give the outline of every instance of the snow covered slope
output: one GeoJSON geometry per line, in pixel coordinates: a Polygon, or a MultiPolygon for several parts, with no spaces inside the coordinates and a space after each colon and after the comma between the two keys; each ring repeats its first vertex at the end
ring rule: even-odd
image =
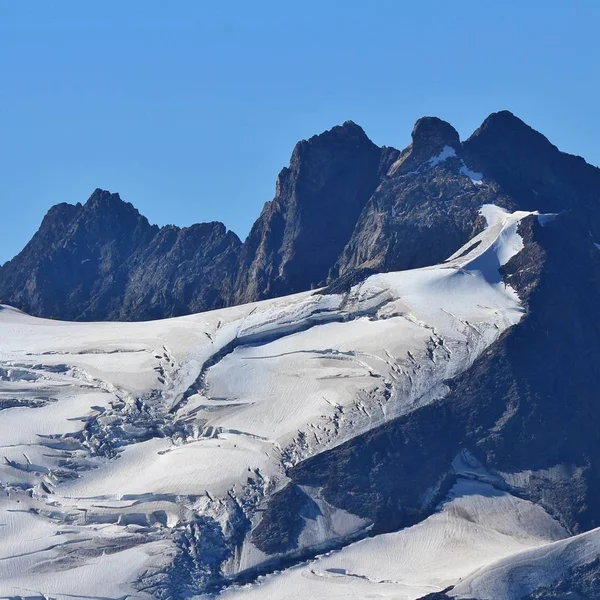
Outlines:
{"type": "MultiPolygon", "coordinates": [[[[0,524],[6,533],[0,540],[0,596],[145,596],[180,597],[222,585],[226,577],[270,559],[250,542],[247,534],[258,522],[265,499],[285,485],[287,467],[446,394],[445,380],[467,369],[480,354],[524,314],[516,293],[502,282],[498,269],[523,247],[517,224],[530,213],[509,214],[491,205],[481,209],[489,227],[443,264],[411,271],[375,275],[345,293],[329,295],[313,292],[185,317],[146,323],[66,323],[33,318],[8,307],[0,308],[0,483],[2,491],[0,524]]],[[[467,543],[481,525],[485,550],[462,559],[467,565],[460,573],[516,551],[562,537],[562,530],[534,507],[525,507],[514,499],[476,492],[485,499],[464,505],[457,495],[428,526],[467,543]],[[495,520],[457,517],[455,513],[496,514],[502,502],[535,516],[531,531],[519,536],[513,523],[498,525],[495,520]]],[[[302,548],[319,548],[367,533],[369,522],[339,511],[321,520],[308,520],[299,542],[302,548]]],[[[415,566],[405,585],[432,589],[452,579],[442,567],[434,582],[419,579],[425,559],[414,553],[415,566]]],[[[374,543],[400,552],[413,534],[401,532],[394,537],[371,540],[346,551],[351,566],[353,553],[374,543]]],[[[453,550],[440,541],[436,550],[442,564],[453,550]]],[[[377,578],[397,580],[390,562],[377,578]]]]}
{"type": "MultiPolygon", "coordinates": [[[[445,589],[485,566],[507,556],[530,554],[527,550],[546,546],[567,536],[567,532],[540,507],[496,489],[487,483],[461,478],[434,515],[419,524],[396,533],[386,534],[363,540],[309,562],[280,573],[260,578],[256,584],[230,589],[222,595],[227,599],[299,600],[309,597],[331,600],[355,597],[374,597],[401,600],[415,600],[427,594],[445,589]]],[[[472,589],[463,585],[460,589],[469,589],[465,597],[505,598],[494,594],[474,595],[472,589]]]]}
{"type": "Polygon", "coordinates": [[[576,596],[570,588],[580,585],[587,585],[587,578],[598,583],[600,548],[600,528],[588,532],[507,557],[479,570],[460,583],[449,593],[450,597],[467,599],[476,598],[492,598],[496,600],[508,600],[526,597],[533,593],[547,592],[544,597],[579,597],[592,598],[592,596],[576,596]],[[559,580],[558,595],[548,594],[559,580]],[[561,596],[560,583],[568,586],[561,596]],[[595,577],[589,577],[591,570],[595,571],[595,577]]]}

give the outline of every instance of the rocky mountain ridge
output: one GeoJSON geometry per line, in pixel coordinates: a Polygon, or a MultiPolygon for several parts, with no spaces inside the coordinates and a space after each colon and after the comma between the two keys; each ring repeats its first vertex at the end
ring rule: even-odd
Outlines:
{"type": "Polygon", "coordinates": [[[186,228],[154,226],[117,195],[97,189],[84,205],[59,204],[49,211],[36,234],[20,254],[0,268],[0,301],[39,316],[73,320],[145,320],[186,314],[289,294],[332,283],[341,277],[360,277],[360,272],[384,272],[436,264],[482,230],[478,207],[489,202],[506,208],[555,212],[573,210],[595,240],[600,239],[600,170],[578,157],[562,153],[545,138],[506,110],[491,115],[464,143],[450,124],[432,116],[417,120],[410,145],[402,151],[373,144],[359,126],[350,121],[295,145],[289,165],[278,175],[275,198],[267,202],[244,243],[221,223],[205,223],[186,228]]]}

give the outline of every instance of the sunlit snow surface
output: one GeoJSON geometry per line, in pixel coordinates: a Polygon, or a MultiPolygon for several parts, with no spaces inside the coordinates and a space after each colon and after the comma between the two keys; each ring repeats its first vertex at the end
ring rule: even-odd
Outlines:
{"type": "Polygon", "coordinates": [[[447,500],[438,507],[438,512],[419,524],[396,533],[381,535],[352,544],[343,549],[279,573],[261,578],[256,584],[231,589],[222,595],[226,599],[252,600],[256,599],[299,600],[306,598],[338,599],[375,597],[399,600],[413,600],[455,584],[478,569],[498,560],[567,537],[564,529],[540,507],[495,489],[489,484],[464,479],[458,482],[451,490],[447,500]]]}
{"type": "MultiPolygon", "coordinates": [[[[518,221],[530,213],[508,214],[496,207],[484,206],[487,229],[440,266],[373,276],[344,295],[320,295],[313,292],[191,316],[146,323],[66,323],[34,318],[8,307],[0,309],[0,596],[101,597],[146,597],[177,555],[176,534],[198,515],[210,517],[226,529],[229,501],[241,505],[255,526],[262,501],[285,483],[285,468],[446,394],[445,380],[465,370],[504,330],[519,321],[523,313],[516,293],[502,282],[498,269],[524,246],[517,232],[518,221]]],[[[411,529],[359,542],[331,555],[268,577],[264,584],[223,592],[228,597],[303,598],[340,598],[376,587],[382,598],[413,598],[455,583],[496,560],[565,537],[561,528],[540,508],[471,481],[459,483],[438,513],[411,529]]],[[[369,524],[340,511],[316,531],[305,529],[299,542],[308,546],[356,533],[369,524]]],[[[246,540],[240,553],[223,565],[225,574],[260,564],[265,557],[246,540]]]]}

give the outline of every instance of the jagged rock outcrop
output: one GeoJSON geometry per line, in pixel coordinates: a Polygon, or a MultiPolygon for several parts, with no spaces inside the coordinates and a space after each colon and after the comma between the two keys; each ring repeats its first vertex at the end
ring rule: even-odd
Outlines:
{"type": "Polygon", "coordinates": [[[331,267],[350,238],[358,218],[366,203],[390,165],[399,154],[395,149],[380,148],[371,142],[361,128],[349,120],[341,126],[297,144],[292,155],[289,168],[284,168],[278,176],[275,198],[266,204],[259,218],[254,225],[242,250],[237,288],[233,300],[236,304],[305,290],[324,282],[331,267]]]}
{"type": "Polygon", "coordinates": [[[140,320],[176,315],[225,304],[231,289],[231,274],[234,269],[241,241],[220,223],[204,224],[182,229],[170,225],[161,229],[149,223],[130,203],[123,202],[118,195],[97,189],[84,205],[59,204],[49,211],[38,231],[20,254],[3,266],[0,272],[0,296],[2,300],[35,315],[72,320],[140,320]]]}

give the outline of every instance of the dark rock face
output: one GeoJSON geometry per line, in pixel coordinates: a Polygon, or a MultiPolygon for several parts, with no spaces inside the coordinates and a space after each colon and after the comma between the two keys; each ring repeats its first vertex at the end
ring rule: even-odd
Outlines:
{"type": "Polygon", "coordinates": [[[239,303],[307,290],[325,281],[329,270],[350,238],[357,220],[367,201],[379,183],[381,175],[398,154],[392,149],[381,149],[371,142],[360,127],[350,121],[341,126],[299,143],[294,149],[289,167],[282,170],[278,178],[275,198],[266,204],[243,247],[234,302],[239,303]]]}
{"type": "Polygon", "coordinates": [[[493,185],[477,185],[459,171],[462,166],[460,158],[452,157],[437,165],[406,175],[394,171],[380,185],[361,214],[351,238],[331,272],[331,277],[335,278],[355,269],[368,268],[380,271],[401,270],[435,264],[444,260],[481,230],[484,222],[479,216],[479,209],[483,204],[492,203],[508,208],[514,208],[516,204],[493,185]]]}
{"type": "Polygon", "coordinates": [[[311,499],[296,485],[289,485],[274,495],[278,503],[285,504],[290,510],[284,513],[270,511],[252,533],[253,542],[270,554],[285,552],[288,548],[295,548],[305,523],[304,518],[314,518],[316,514],[321,514],[315,502],[311,499]],[[279,536],[273,536],[272,533],[275,529],[279,532],[279,536]],[[274,522],[269,521],[271,517],[282,520],[274,522]],[[292,515],[291,521],[287,518],[292,515]]]}
{"type": "Polygon", "coordinates": [[[481,204],[492,202],[510,208],[511,200],[503,197],[493,185],[478,185],[460,170],[465,168],[458,134],[451,125],[435,117],[425,117],[418,120],[412,132],[412,143],[390,167],[359,217],[351,238],[330,273],[330,279],[334,279],[350,271],[367,268],[379,271],[402,270],[441,262],[479,231],[483,223],[477,216],[481,204]]]}
{"type": "Polygon", "coordinates": [[[138,320],[180,315],[307,290],[327,284],[334,290],[373,271],[403,270],[441,262],[480,231],[484,223],[478,212],[482,204],[491,203],[513,210],[572,211],[592,240],[600,241],[600,170],[578,157],[562,153],[545,138],[507,111],[493,114],[462,144],[452,125],[432,116],[417,120],[409,147],[402,151],[374,145],[359,126],[350,121],[296,145],[289,165],[278,176],[275,199],[266,203],[244,244],[220,223],[207,223],[185,228],[153,226],[131,206],[117,196],[97,189],[85,205],[57,205],[50,210],[37,234],[19,255],[0,268],[0,301],[40,316],[80,320],[138,320]]]}
{"type": "Polygon", "coordinates": [[[52,208],[45,217],[39,230],[22,252],[0,270],[0,299],[32,314],[54,318],[79,320],[128,319],[140,320],[186,313],[195,310],[224,304],[223,295],[230,292],[231,280],[227,275],[234,265],[241,242],[220,223],[198,225],[185,229],[152,226],[131,204],[123,202],[117,194],[96,190],[84,205],[61,204],[52,208]]]}
{"type": "Polygon", "coordinates": [[[158,231],[129,204],[122,202],[118,196],[97,189],[84,206],[61,204],[52,208],[45,217],[39,230],[21,253],[3,266],[0,276],[0,295],[2,299],[33,314],[51,317],[83,318],[92,309],[96,318],[106,318],[118,308],[123,282],[122,266],[138,245],[148,243],[158,231]],[[93,308],[89,305],[92,298],[96,304],[93,308]]]}
{"type": "Polygon", "coordinates": [[[139,249],[126,266],[130,273],[121,308],[119,318],[154,319],[191,313],[226,306],[231,297],[241,241],[233,232],[228,231],[221,222],[198,224],[182,229],[172,226],[166,226],[160,230],[149,245],[139,249]]]}
{"type": "Polygon", "coordinates": [[[600,237],[600,169],[586,163],[583,158],[561,152],[543,136],[508,111],[491,114],[463,145],[465,153],[472,161],[476,169],[483,171],[486,176],[497,182],[504,192],[517,199],[520,208],[548,213],[566,210],[576,210],[585,222],[589,231],[597,241],[600,237]]]}
{"type": "MultiPolygon", "coordinates": [[[[565,213],[542,227],[534,216],[526,219],[520,229],[526,247],[504,267],[504,278],[517,290],[527,310],[527,316],[487,349],[471,368],[448,383],[451,390],[446,397],[294,466],[288,473],[292,485],[316,487],[326,502],[373,522],[372,534],[406,528],[428,516],[456,479],[451,461],[465,450],[475,457],[505,489],[541,504],[574,534],[600,526],[600,468],[595,459],[600,442],[600,375],[597,368],[600,360],[600,254],[576,219],[565,213]],[[527,482],[515,488],[506,473],[532,472],[527,482]]],[[[289,514],[294,509],[273,497],[264,515],[265,523],[273,525],[272,535],[277,537],[276,524],[283,520],[270,512],[289,514]]]]}

